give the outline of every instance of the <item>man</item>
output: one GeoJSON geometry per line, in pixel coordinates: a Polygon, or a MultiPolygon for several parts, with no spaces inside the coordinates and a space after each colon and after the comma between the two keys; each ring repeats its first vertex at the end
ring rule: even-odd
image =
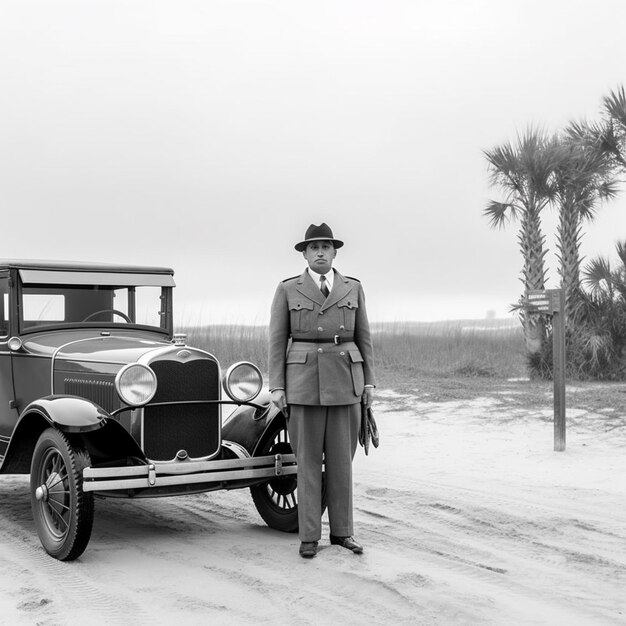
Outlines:
{"type": "Polygon", "coordinates": [[[326,223],[310,225],[303,240],[295,245],[296,250],[302,252],[309,266],[302,275],[282,281],[277,288],[272,305],[269,335],[269,382],[273,403],[288,416],[288,429],[292,446],[298,463],[298,511],[300,555],[306,558],[315,556],[321,535],[322,497],[322,467],[324,462],[331,543],[360,554],[364,549],[353,537],[352,492],[352,460],[357,446],[362,402],[367,408],[372,404],[374,383],[373,352],[363,290],[359,281],[342,275],[332,268],[338,250],[344,243],[336,238],[326,223]]]}

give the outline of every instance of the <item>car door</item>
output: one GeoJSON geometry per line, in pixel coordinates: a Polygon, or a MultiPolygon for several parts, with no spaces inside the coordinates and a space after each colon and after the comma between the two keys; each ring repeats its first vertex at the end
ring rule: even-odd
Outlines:
{"type": "Polygon", "coordinates": [[[0,272],[0,461],[4,455],[18,416],[17,410],[12,408],[14,397],[12,377],[12,367],[11,356],[8,346],[8,340],[10,336],[10,293],[8,272],[0,272]]]}

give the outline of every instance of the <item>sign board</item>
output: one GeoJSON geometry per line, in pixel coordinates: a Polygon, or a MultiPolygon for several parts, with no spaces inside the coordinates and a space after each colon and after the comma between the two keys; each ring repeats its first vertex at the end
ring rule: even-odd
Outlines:
{"type": "Polygon", "coordinates": [[[546,290],[528,290],[526,293],[525,304],[530,313],[550,313],[550,300],[546,290]]]}
{"type": "Polygon", "coordinates": [[[566,357],[565,334],[565,320],[563,319],[565,310],[565,297],[563,289],[549,289],[545,290],[527,290],[526,295],[522,302],[527,313],[552,315],[553,365],[554,397],[554,451],[564,451],[566,444],[565,397],[565,379],[566,357]]]}
{"type": "Polygon", "coordinates": [[[524,302],[526,309],[531,313],[540,313],[552,315],[561,312],[561,289],[549,289],[547,290],[527,290],[524,302]]]}

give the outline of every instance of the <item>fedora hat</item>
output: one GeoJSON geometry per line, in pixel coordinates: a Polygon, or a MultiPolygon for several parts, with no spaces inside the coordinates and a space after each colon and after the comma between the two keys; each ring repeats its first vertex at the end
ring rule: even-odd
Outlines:
{"type": "Polygon", "coordinates": [[[330,240],[336,249],[341,247],[344,245],[343,241],[334,238],[332,231],[326,223],[319,224],[319,226],[312,224],[307,228],[304,240],[295,245],[295,249],[300,252],[305,250],[308,244],[313,241],[330,240]]]}

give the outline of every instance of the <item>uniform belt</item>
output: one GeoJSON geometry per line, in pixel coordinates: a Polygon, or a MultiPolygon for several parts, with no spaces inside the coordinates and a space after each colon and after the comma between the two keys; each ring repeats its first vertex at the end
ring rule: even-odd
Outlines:
{"type": "Polygon", "coordinates": [[[294,337],[291,339],[295,342],[320,343],[332,343],[336,345],[347,342],[351,342],[355,339],[352,337],[342,337],[339,335],[335,335],[331,338],[296,338],[294,337]]]}

